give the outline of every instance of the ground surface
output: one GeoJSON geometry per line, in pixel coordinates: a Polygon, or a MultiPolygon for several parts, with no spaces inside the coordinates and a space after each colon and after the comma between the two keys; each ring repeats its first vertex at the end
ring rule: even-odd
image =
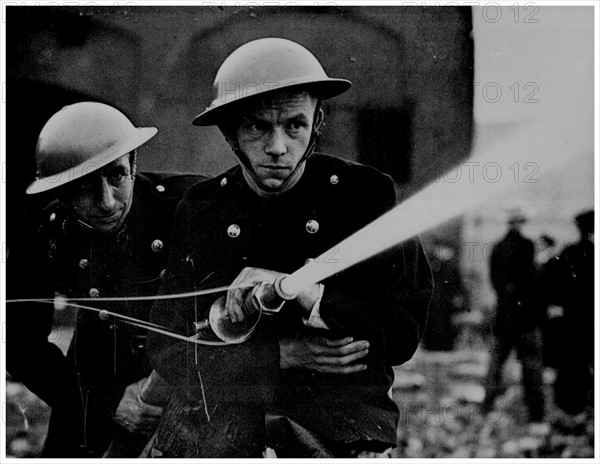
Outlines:
{"type": "Polygon", "coordinates": [[[394,397],[399,406],[401,413],[398,434],[400,446],[397,455],[401,457],[452,458],[541,458],[594,457],[594,413],[591,407],[577,417],[567,415],[554,405],[552,391],[554,371],[545,370],[546,422],[538,424],[529,424],[520,381],[520,365],[511,357],[504,370],[505,393],[497,399],[495,411],[486,416],[481,415],[479,406],[484,397],[483,381],[487,371],[488,355],[485,349],[448,352],[428,352],[420,350],[412,360],[396,370],[394,397]]]}
{"type": "MultiPolygon", "coordinates": [[[[393,394],[401,412],[398,434],[400,445],[395,455],[399,457],[453,458],[534,457],[593,457],[594,434],[592,409],[576,417],[564,415],[552,402],[552,371],[546,371],[547,421],[532,428],[528,423],[519,382],[520,371],[518,363],[512,360],[505,370],[506,393],[498,399],[496,411],[484,418],[478,410],[484,394],[482,383],[487,367],[487,354],[485,349],[469,349],[450,352],[428,352],[420,350],[411,361],[397,370],[393,394]]],[[[6,393],[7,455],[17,457],[34,457],[39,455],[45,435],[50,411],[46,405],[20,384],[8,380],[6,393]]]]}

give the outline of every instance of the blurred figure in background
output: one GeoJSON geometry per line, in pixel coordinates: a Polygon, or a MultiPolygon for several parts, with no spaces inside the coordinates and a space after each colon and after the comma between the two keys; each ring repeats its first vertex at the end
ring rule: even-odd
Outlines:
{"type": "Polygon", "coordinates": [[[486,381],[486,396],[481,409],[485,415],[493,409],[495,400],[502,389],[501,384],[502,367],[514,348],[522,365],[525,400],[529,413],[529,421],[540,422],[544,419],[544,401],[542,387],[542,362],[540,337],[537,329],[540,323],[539,306],[536,302],[536,272],[534,260],[534,243],[522,235],[521,228],[527,221],[526,213],[516,208],[509,211],[508,223],[509,229],[505,237],[493,248],[490,266],[492,284],[497,295],[496,317],[492,336],[493,344],[489,369],[486,381]]]}
{"type": "Polygon", "coordinates": [[[590,210],[575,216],[575,222],[580,232],[580,241],[565,248],[558,258],[556,283],[551,300],[554,305],[563,308],[563,324],[561,324],[561,349],[555,386],[555,402],[565,412],[575,415],[584,411],[586,407],[592,403],[593,397],[594,335],[594,211],[590,210]]]}

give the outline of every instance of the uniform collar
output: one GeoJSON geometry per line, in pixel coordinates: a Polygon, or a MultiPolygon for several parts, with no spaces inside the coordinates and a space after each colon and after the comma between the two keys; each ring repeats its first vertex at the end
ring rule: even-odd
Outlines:
{"type": "Polygon", "coordinates": [[[233,181],[234,185],[245,194],[259,201],[270,201],[292,197],[296,195],[299,192],[310,186],[313,175],[313,168],[315,156],[314,155],[305,161],[306,165],[303,174],[293,186],[287,190],[271,196],[263,197],[259,197],[253,189],[249,185],[244,175],[243,168],[240,164],[238,164],[226,172],[226,177],[233,181]]]}

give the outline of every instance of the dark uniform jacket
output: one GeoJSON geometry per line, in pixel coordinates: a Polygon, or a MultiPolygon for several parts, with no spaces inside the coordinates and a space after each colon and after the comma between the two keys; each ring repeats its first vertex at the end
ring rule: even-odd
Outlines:
{"type": "MultiPolygon", "coordinates": [[[[323,281],[325,289],[320,308],[321,316],[331,330],[325,331],[305,327],[301,321],[301,312],[294,302],[287,302],[279,315],[262,318],[250,339],[242,344],[223,347],[209,347],[182,343],[157,335],[150,335],[150,353],[154,366],[165,379],[193,390],[200,383],[193,396],[200,402],[206,401],[196,409],[214,420],[227,403],[247,412],[261,402],[274,417],[285,416],[328,441],[345,444],[362,442],[377,443],[379,448],[395,443],[398,410],[387,394],[393,380],[392,366],[403,363],[413,355],[425,326],[427,307],[433,289],[429,267],[418,240],[413,239],[323,281]],[[348,335],[369,341],[368,370],[353,375],[330,375],[294,369],[279,373],[278,335],[314,332],[334,338],[348,335]]],[[[261,199],[248,188],[239,166],[189,190],[178,209],[174,231],[176,237],[161,293],[172,294],[230,285],[244,267],[257,267],[290,274],[396,205],[392,179],[375,169],[317,153],[307,161],[304,174],[292,189],[273,198],[261,199]]],[[[151,320],[188,336],[196,334],[194,322],[205,320],[210,306],[221,294],[156,301],[151,320]]],[[[206,442],[194,444],[201,456],[224,457],[244,450],[219,450],[206,442]]],[[[286,438],[271,438],[280,455],[285,455],[286,438]]],[[[325,259],[323,265],[336,262],[342,251],[335,249],[325,259]]],[[[263,411],[256,414],[256,421],[265,423],[263,411]]],[[[189,435],[211,434],[210,428],[189,435]]],[[[179,424],[167,427],[169,431],[180,430],[179,424]]]]}
{"type": "Polygon", "coordinates": [[[597,280],[594,276],[594,242],[583,239],[577,243],[566,247],[557,258],[556,269],[556,283],[551,302],[563,307],[564,315],[561,319],[559,336],[561,341],[561,349],[557,362],[557,375],[554,387],[554,397],[557,406],[572,415],[576,415],[593,405],[594,385],[594,320],[595,315],[594,298],[594,285],[597,280]]]}
{"type": "Polygon", "coordinates": [[[534,261],[534,254],[535,248],[533,242],[515,230],[509,230],[505,237],[493,247],[490,266],[491,280],[497,296],[496,328],[499,334],[511,335],[533,330],[540,324],[541,317],[539,306],[536,302],[536,271],[534,261]]]}
{"type": "MultiPolygon", "coordinates": [[[[150,370],[145,351],[146,331],[117,321],[110,317],[100,318],[98,312],[81,309],[77,311],[75,331],[66,358],[55,344],[48,341],[53,322],[53,304],[7,304],[7,369],[14,379],[21,381],[53,409],[44,455],[50,457],[86,456],[101,457],[113,434],[112,416],[127,386],[148,375],[150,370]]],[[[199,176],[139,173],[136,177],[132,207],[121,229],[114,234],[103,235],[87,228],[78,221],[62,203],[55,201],[45,209],[33,230],[29,248],[12,250],[8,260],[7,285],[8,298],[52,298],[58,293],[70,298],[129,297],[155,295],[158,290],[162,272],[166,266],[175,207],[189,186],[203,179],[199,176]]],[[[147,321],[152,301],[100,302],[86,301],[79,304],[104,309],[147,321]]]]}
{"type": "Polygon", "coordinates": [[[594,244],[586,239],[581,241],[565,248],[556,261],[556,269],[555,286],[552,296],[552,303],[563,307],[566,327],[574,336],[570,342],[581,347],[584,343],[588,360],[592,358],[594,341],[593,333],[594,317],[594,244]]]}

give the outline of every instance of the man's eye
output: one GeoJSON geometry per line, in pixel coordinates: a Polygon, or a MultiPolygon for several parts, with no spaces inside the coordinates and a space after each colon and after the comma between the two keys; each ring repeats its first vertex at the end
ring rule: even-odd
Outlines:
{"type": "Polygon", "coordinates": [[[85,181],[83,182],[78,182],[75,186],[77,190],[82,191],[86,191],[91,190],[93,185],[92,182],[85,181]]]}
{"type": "Polygon", "coordinates": [[[117,172],[119,173],[111,173],[108,177],[109,181],[112,183],[114,183],[119,182],[123,180],[125,176],[123,173],[117,172]]]}
{"type": "Polygon", "coordinates": [[[288,131],[292,133],[297,133],[305,129],[306,125],[305,123],[298,121],[294,121],[288,124],[288,131]]]}
{"type": "Polygon", "coordinates": [[[264,123],[258,122],[252,122],[254,123],[249,123],[247,127],[249,131],[257,133],[258,132],[263,132],[266,130],[266,126],[264,123]]]}

